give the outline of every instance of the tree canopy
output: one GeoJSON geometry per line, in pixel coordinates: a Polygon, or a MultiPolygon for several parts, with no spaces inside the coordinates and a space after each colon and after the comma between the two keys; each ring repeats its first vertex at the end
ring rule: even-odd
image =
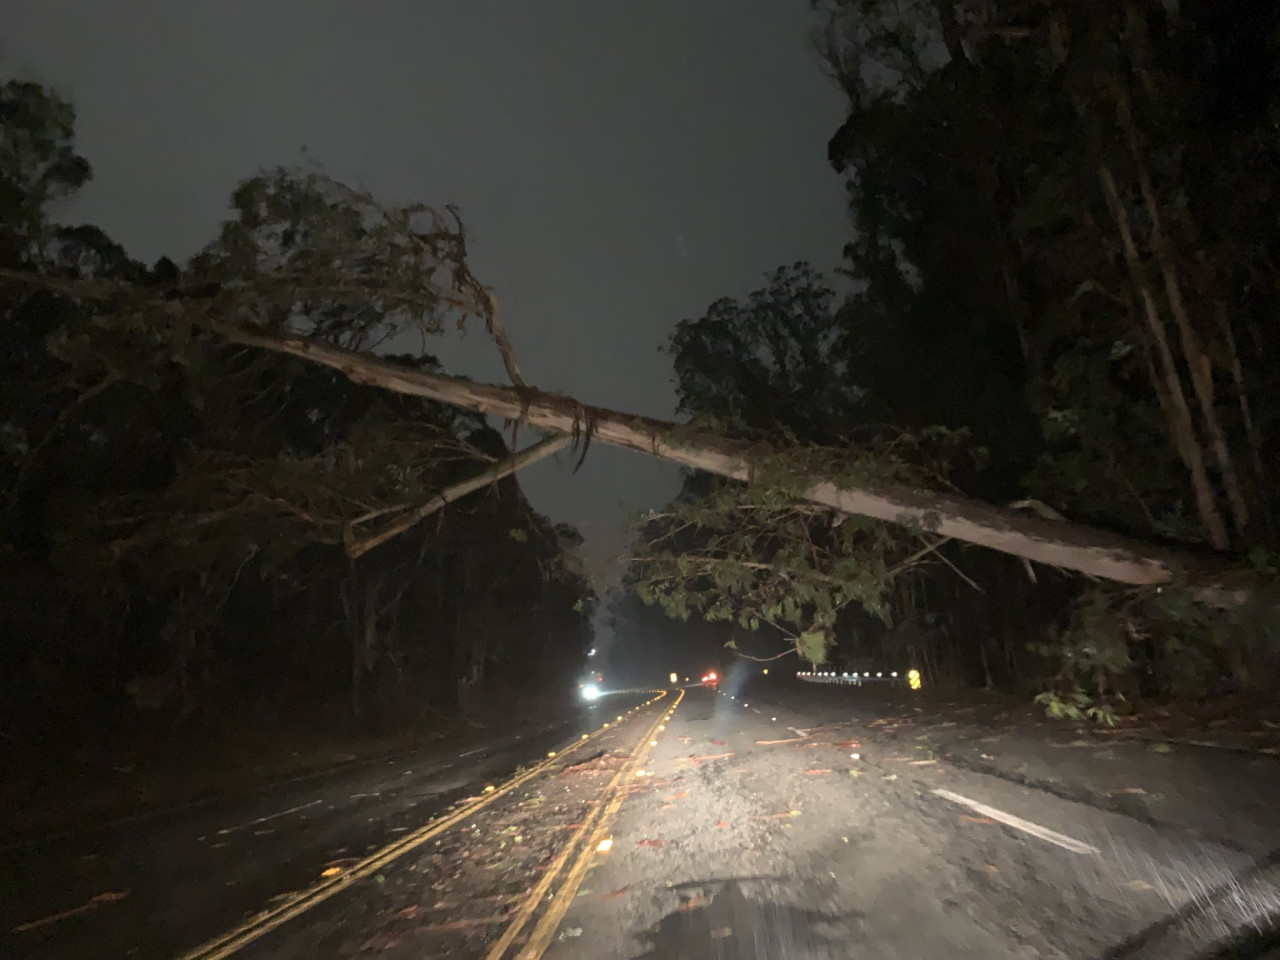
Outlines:
{"type": "MultiPolygon", "coordinates": [[[[927,464],[934,490],[944,477],[964,493],[1143,537],[1243,558],[1244,566],[1273,572],[1276,538],[1275,360],[1276,221],[1280,170],[1275,144],[1280,18],[1273,4],[1094,2],[819,0],[818,48],[849,103],[848,118],[830,139],[827,159],[847,183],[853,229],[843,270],[854,291],[840,303],[807,266],[785,268],[742,303],[718,302],[703,317],[681,323],[670,343],[684,409],[743,435],[865,450],[881,475],[927,464]]],[[[1276,609],[1269,591],[1243,610],[1216,614],[1187,601],[1181,590],[1119,590],[862,522],[853,524],[794,498],[732,483],[689,482],[681,499],[641,528],[641,592],[677,615],[784,618],[783,631],[814,662],[868,655],[911,656],[941,679],[1028,686],[1057,673],[1046,702],[1067,713],[1140,682],[1153,689],[1209,683],[1223,673],[1248,686],[1274,678],[1276,655],[1259,624],[1276,609]]]]}
{"type": "Polygon", "coordinates": [[[1079,0],[815,0],[818,50],[849,104],[827,158],[847,187],[852,231],[838,283],[802,263],[781,267],[745,300],[723,299],[678,325],[669,343],[686,427],[591,408],[529,388],[507,343],[494,296],[468,270],[466,230],[452,209],[389,206],[318,174],[278,170],[243,182],[221,232],[189,264],[138,265],[96,228],[54,226],[45,210],[91,175],[73,147],[71,107],[36,84],[5,85],[0,173],[0,283],[5,311],[4,538],[9,577],[29,577],[74,612],[85,665],[108,650],[134,699],[190,705],[218,676],[232,637],[266,636],[277,615],[295,625],[340,622],[353,709],[381,678],[403,678],[404,604],[423,603],[434,632],[418,641],[441,691],[494,670],[581,651],[594,598],[574,557],[575,535],[531,513],[512,480],[438,512],[431,498],[507,458],[506,445],[477,412],[664,455],[695,468],[677,501],[641,519],[628,588],[672,616],[768,632],[811,661],[908,658],[934,681],[1039,690],[1052,712],[1110,717],[1126,693],[1274,682],[1277,421],[1276,332],[1280,14],[1274,4],[1079,0]],[[514,386],[503,388],[443,377],[425,345],[449,323],[476,321],[492,332],[514,386]],[[1244,594],[1186,580],[1202,563],[1250,571],[1244,594]],[[495,611],[523,604],[544,645],[520,647],[495,611]]]}
{"type": "Polygon", "coordinates": [[[321,175],[279,169],[247,180],[233,193],[231,218],[188,265],[135,263],[97,227],[63,227],[48,219],[49,202],[72,194],[92,173],[74,148],[71,105],[40,85],[10,82],[0,89],[0,308],[4,312],[0,415],[0,593],[24,603],[4,603],[6,690],[14,724],[35,736],[52,712],[111,717],[132,706],[185,718],[285,698],[341,703],[361,718],[453,712],[486,683],[532,692],[566,685],[591,642],[594,593],[576,554],[582,538],[532,510],[511,478],[447,506],[448,490],[507,461],[508,445],[482,418],[443,404],[393,395],[300,360],[232,344],[214,332],[218,322],[305,336],[349,349],[395,351],[396,361],[415,369],[439,369],[425,346],[450,320],[495,323],[495,300],[466,268],[466,235],[452,211],[384,206],[321,175]]]}

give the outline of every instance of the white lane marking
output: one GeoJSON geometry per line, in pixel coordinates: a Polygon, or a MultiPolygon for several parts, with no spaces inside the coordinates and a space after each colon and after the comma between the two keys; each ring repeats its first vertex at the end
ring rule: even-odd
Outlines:
{"type": "Polygon", "coordinates": [[[803,730],[793,727],[788,727],[787,730],[796,734],[801,737],[808,737],[809,735],[808,731],[803,730]]]}
{"type": "Polygon", "coordinates": [[[934,794],[971,809],[987,817],[1078,854],[1099,854],[1098,848],[1030,822],[995,808],[944,789],[934,789],[934,794]]]}
{"type": "Polygon", "coordinates": [[[458,755],[460,759],[463,758],[484,752],[490,749],[490,745],[484,745],[465,752],[458,755]]]}
{"type": "Polygon", "coordinates": [[[248,827],[254,826],[320,804],[322,800],[317,800],[297,806],[241,824],[218,830],[216,835],[221,836],[248,827]]]}

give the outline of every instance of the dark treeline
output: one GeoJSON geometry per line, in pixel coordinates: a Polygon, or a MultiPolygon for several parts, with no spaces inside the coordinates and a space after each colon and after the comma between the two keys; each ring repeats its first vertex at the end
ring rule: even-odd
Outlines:
{"type": "MultiPolygon", "coordinates": [[[[670,344],[684,411],[741,436],[861,451],[848,469],[1095,524],[1149,540],[1192,545],[1274,575],[1280,520],[1276,314],[1280,290],[1280,7],[1267,1],[820,0],[817,46],[850,109],[828,146],[829,163],[847,184],[852,231],[839,284],[801,264],[781,269],[747,301],[723,301],[680,325],[670,344]]],[[[1222,688],[1268,688],[1276,681],[1275,598],[1269,594],[1229,613],[1202,609],[1180,591],[1123,590],[1012,559],[805,508],[790,499],[692,477],[682,498],[643,530],[640,592],[675,614],[733,620],[790,638],[802,655],[847,663],[862,658],[912,661],[936,682],[1039,692],[1054,713],[1105,715],[1127,695],[1197,694],[1222,688]]]]}
{"type": "MultiPolygon", "coordinates": [[[[104,730],[220,728],[252,719],[370,730],[397,729],[499,700],[510,716],[521,698],[564,695],[590,645],[594,596],[577,556],[578,533],[535,513],[509,477],[400,529],[400,521],[452,484],[476,475],[510,455],[506,441],[477,416],[367,387],[305,362],[227,345],[192,322],[212,316],[238,317],[363,349],[440,331],[442,319],[480,289],[465,271],[461,228],[425,210],[390,210],[320,177],[278,174],[246,181],[219,236],[187,266],[136,263],[95,226],[61,227],[49,220],[49,204],[72,195],[90,176],[89,163],[74,152],[72,107],[42,86],[12,82],[0,87],[0,631],[0,729],[8,746],[75,750],[104,730]],[[149,307],[129,298],[140,289],[149,307]]],[[[428,369],[437,363],[421,350],[399,360],[428,369]]]]}

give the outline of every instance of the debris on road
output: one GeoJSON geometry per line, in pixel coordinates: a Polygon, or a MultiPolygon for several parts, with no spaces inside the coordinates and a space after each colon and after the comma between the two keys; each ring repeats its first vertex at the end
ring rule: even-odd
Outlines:
{"type": "Polygon", "coordinates": [[[21,933],[36,929],[91,911],[104,904],[120,901],[128,897],[130,891],[126,889],[118,892],[109,891],[96,895],[84,904],[32,921],[21,924],[12,928],[11,933],[21,933]]]}

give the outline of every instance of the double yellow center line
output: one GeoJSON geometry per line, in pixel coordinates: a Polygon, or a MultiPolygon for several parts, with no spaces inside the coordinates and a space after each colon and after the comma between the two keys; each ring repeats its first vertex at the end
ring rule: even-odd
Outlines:
{"type": "MultiPolygon", "coordinates": [[[[202,944],[181,956],[178,960],[224,960],[258,939],[327,900],[356,882],[373,874],[546,771],[570,753],[611,729],[607,722],[599,729],[515,776],[455,811],[422,827],[377,851],[341,873],[290,895],[272,907],[253,916],[235,928],[202,944]]],[[[664,691],[648,703],[652,703],[667,695],[664,691]]]]}
{"type": "Polygon", "coordinates": [[[629,760],[606,787],[563,849],[527,896],[508,927],[486,955],[486,960],[503,960],[538,908],[550,900],[524,946],[516,956],[516,960],[538,960],[550,944],[555,932],[574,899],[602,841],[607,837],[609,825],[627,796],[627,787],[640,768],[654,742],[654,736],[671,716],[685,695],[685,690],[680,690],[674,703],[659,715],[643,736],[629,760]],[[572,857],[573,863],[555,894],[548,893],[572,857]]]}

